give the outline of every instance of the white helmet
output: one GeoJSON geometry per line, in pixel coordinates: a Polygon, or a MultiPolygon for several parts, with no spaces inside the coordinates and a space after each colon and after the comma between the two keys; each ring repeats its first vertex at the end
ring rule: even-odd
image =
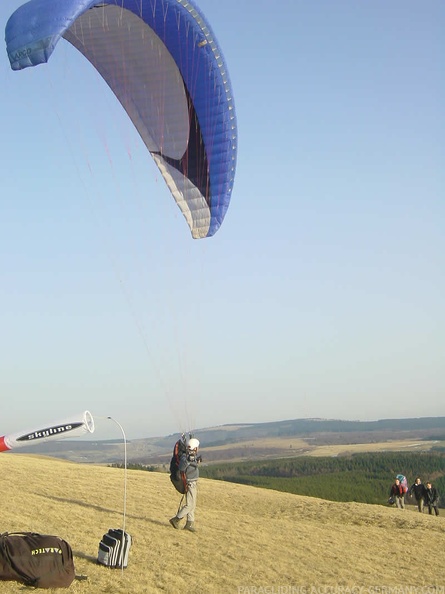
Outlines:
{"type": "Polygon", "coordinates": [[[189,438],[186,442],[187,451],[188,450],[193,451],[197,451],[199,447],[200,443],[198,439],[194,438],[189,438]]]}

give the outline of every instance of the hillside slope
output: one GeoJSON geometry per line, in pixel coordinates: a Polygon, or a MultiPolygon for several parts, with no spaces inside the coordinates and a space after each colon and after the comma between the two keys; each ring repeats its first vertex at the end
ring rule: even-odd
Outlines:
{"type": "MultiPolygon", "coordinates": [[[[237,425],[224,425],[196,430],[196,434],[205,450],[206,463],[239,460],[249,460],[306,455],[321,456],[341,455],[345,453],[389,450],[402,451],[407,448],[417,451],[428,451],[433,447],[445,447],[445,417],[425,417],[406,419],[387,419],[376,421],[349,421],[322,419],[298,419],[274,422],[237,425]]],[[[67,440],[31,444],[20,449],[21,453],[38,454],[74,461],[99,464],[122,462],[124,454],[124,446],[121,439],[107,440],[67,440]]],[[[137,464],[169,464],[173,445],[180,435],[176,434],[163,437],[154,437],[143,439],[132,439],[127,442],[127,456],[129,462],[137,464]]]]}
{"type": "MultiPolygon", "coordinates": [[[[123,572],[96,565],[98,543],[108,528],[122,526],[124,470],[88,465],[26,455],[5,455],[0,457],[2,504],[2,531],[28,530],[60,535],[73,546],[77,573],[88,575],[88,581],[73,583],[69,591],[77,593],[112,593],[132,594],[165,592],[216,593],[260,591],[297,591],[297,587],[314,588],[333,586],[379,588],[410,586],[416,588],[445,585],[443,542],[445,530],[445,516],[438,518],[415,512],[355,503],[336,503],[251,487],[201,479],[199,493],[196,534],[174,530],[167,521],[176,511],[180,497],[171,486],[167,474],[128,471],[126,527],[134,539],[128,568],[123,572]]],[[[0,582],[0,593],[23,593],[23,586],[14,582],[0,582]]]]}

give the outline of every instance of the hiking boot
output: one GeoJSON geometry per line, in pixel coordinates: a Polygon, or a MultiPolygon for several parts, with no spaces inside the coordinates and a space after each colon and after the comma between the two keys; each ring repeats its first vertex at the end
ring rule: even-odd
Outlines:
{"type": "Polygon", "coordinates": [[[185,525],[184,529],[187,530],[191,532],[196,532],[196,530],[194,526],[194,523],[190,521],[187,521],[185,525]]]}
{"type": "Polygon", "coordinates": [[[176,529],[180,529],[180,519],[175,516],[169,520],[170,524],[176,529]]]}

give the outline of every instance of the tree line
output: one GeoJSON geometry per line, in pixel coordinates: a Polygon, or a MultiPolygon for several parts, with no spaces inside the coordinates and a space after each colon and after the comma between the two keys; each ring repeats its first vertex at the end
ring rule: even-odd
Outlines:
{"type": "Polygon", "coordinates": [[[235,462],[207,465],[201,468],[201,476],[213,479],[273,489],[308,496],[312,496],[334,501],[351,501],[378,504],[387,504],[390,488],[397,474],[406,475],[409,487],[419,475],[423,482],[431,481],[442,495],[441,506],[445,504],[445,452],[438,451],[427,453],[377,453],[355,454],[338,457],[303,457],[258,461],[235,462]]]}
{"type": "MultiPolygon", "coordinates": [[[[340,502],[358,502],[374,504],[387,504],[390,489],[397,474],[406,475],[409,487],[413,484],[416,477],[420,476],[424,485],[429,480],[435,485],[441,496],[440,507],[445,507],[445,453],[442,448],[435,451],[418,453],[404,452],[387,452],[354,454],[336,457],[315,457],[303,456],[299,457],[213,464],[203,464],[200,468],[200,475],[205,478],[249,485],[340,502]]],[[[165,472],[169,467],[130,463],[127,470],[141,470],[153,472],[165,472]]],[[[124,468],[122,463],[112,463],[111,467],[124,468]]],[[[407,503],[416,502],[407,497],[407,503]]]]}

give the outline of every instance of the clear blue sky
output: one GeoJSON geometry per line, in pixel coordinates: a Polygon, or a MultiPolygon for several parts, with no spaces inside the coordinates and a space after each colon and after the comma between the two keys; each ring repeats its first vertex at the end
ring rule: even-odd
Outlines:
{"type": "MultiPolygon", "coordinates": [[[[445,316],[444,51],[445,3],[441,0],[305,1],[199,0],[222,47],[233,84],[239,131],[238,167],[232,201],[223,226],[212,239],[193,241],[183,218],[122,108],[89,63],[62,39],[48,65],[12,73],[5,50],[0,54],[1,196],[0,272],[0,366],[1,420],[0,435],[61,418],[88,408],[95,417],[99,436],[117,434],[103,418],[110,415],[119,421],[132,439],[215,425],[311,417],[371,420],[382,418],[445,415],[445,316]]],[[[2,29],[21,0],[1,0],[0,15],[2,29]]]]}

